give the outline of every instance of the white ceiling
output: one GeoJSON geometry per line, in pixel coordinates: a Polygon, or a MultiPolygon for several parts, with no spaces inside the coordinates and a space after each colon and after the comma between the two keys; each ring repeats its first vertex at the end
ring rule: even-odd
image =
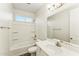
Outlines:
{"type": "Polygon", "coordinates": [[[31,12],[35,12],[39,10],[45,3],[33,3],[29,4],[25,3],[14,3],[13,6],[14,8],[23,10],[31,12]]]}

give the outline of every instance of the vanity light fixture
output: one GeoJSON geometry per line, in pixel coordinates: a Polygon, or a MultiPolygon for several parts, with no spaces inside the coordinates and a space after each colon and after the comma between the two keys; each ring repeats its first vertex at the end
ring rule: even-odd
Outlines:
{"type": "Polygon", "coordinates": [[[48,4],[48,10],[52,11],[61,7],[61,5],[62,7],[64,3],[50,3],[52,4],[48,4]]]}

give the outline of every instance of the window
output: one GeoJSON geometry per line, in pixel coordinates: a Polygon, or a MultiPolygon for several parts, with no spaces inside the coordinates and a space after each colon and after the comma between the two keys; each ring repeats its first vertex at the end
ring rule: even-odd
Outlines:
{"type": "Polygon", "coordinates": [[[28,16],[16,16],[16,21],[27,22],[33,22],[33,21],[32,17],[28,16]]]}

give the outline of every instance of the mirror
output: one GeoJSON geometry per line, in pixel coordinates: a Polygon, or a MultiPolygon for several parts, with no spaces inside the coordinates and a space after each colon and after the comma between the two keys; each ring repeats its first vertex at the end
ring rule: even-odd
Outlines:
{"type": "Polygon", "coordinates": [[[73,6],[72,9],[70,6],[70,8],[63,11],[57,13],[53,15],[48,17],[47,22],[47,37],[50,39],[56,38],[57,39],[62,40],[75,44],[79,45],[79,26],[78,28],[79,24],[78,21],[79,23],[79,4],[74,4],[76,7],[73,6]]]}
{"type": "Polygon", "coordinates": [[[68,11],[64,11],[62,12],[61,12],[50,17],[48,17],[47,22],[47,37],[52,39],[55,38],[61,40],[63,40],[69,42],[70,41],[69,38],[69,15],[68,11]]]}

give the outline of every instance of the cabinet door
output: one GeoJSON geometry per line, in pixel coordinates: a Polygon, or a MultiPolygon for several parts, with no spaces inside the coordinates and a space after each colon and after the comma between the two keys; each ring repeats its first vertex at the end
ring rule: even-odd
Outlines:
{"type": "Polygon", "coordinates": [[[72,9],[70,12],[70,38],[73,38],[69,41],[72,43],[79,44],[79,8],[74,8],[76,9],[72,9]]]}

